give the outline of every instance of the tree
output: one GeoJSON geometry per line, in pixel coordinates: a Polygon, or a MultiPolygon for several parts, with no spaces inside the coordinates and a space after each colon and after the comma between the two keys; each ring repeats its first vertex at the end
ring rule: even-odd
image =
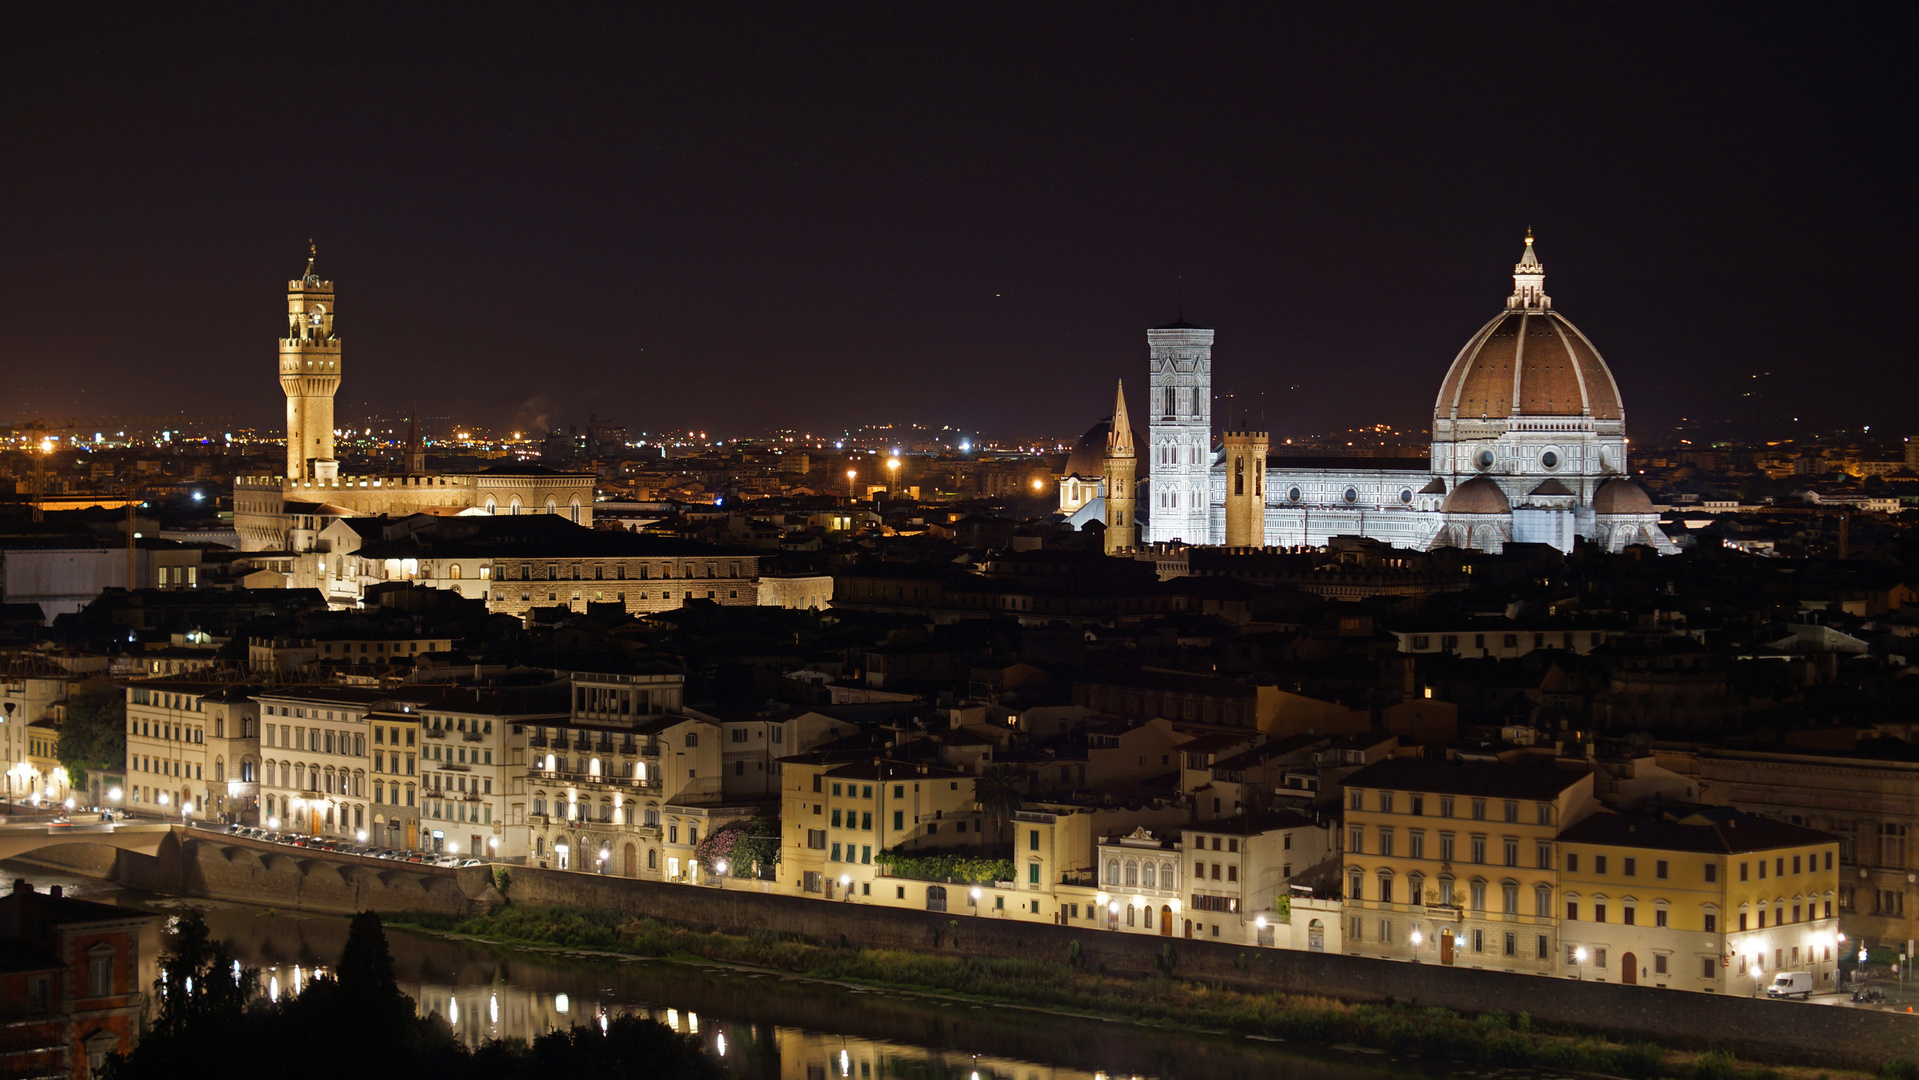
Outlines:
{"type": "Polygon", "coordinates": [[[164,1036],[177,1037],[202,1021],[230,1022],[242,1014],[249,1000],[257,993],[258,970],[239,968],[224,942],[214,941],[200,912],[191,911],[173,922],[166,947],[160,961],[160,976],[155,985],[159,993],[159,1011],[154,1030],[164,1036]]]}
{"type": "Polygon", "coordinates": [[[363,911],[353,917],[339,961],[336,977],[344,1002],[367,1023],[398,1031],[414,1016],[414,1002],[399,989],[393,973],[393,961],[380,917],[373,911],[363,911]]]}
{"type": "Polygon", "coordinates": [[[1006,824],[1023,805],[1023,776],[1009,766],[996,764],[988,767],[975,781],[975,800],[985,818],[994,823],[994,833],[997,840],[1004,840],[1006,824]]]}
{"type": "Polygon", "coordinates": [[[65,718],[61,726],[56,751],[73,787],[86,786],[88,770],[105,771],[124,767],[126,756],[126,702],[124,689],[102,679],[69,693],[65,718]]]}

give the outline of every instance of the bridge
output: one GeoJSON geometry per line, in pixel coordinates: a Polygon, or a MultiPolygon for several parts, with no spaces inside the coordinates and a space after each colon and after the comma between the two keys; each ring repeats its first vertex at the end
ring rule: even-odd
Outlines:
{"type": "Polygon", "coordinates": [[[66,824],[50,824],[44,821],[0,824],[0,859],[16,858],[40,849],[69,844],[88,844],[109,846],[151,857],[157,855],[165,838],[177,826],[166,823],[121,821],[66,824]]]}

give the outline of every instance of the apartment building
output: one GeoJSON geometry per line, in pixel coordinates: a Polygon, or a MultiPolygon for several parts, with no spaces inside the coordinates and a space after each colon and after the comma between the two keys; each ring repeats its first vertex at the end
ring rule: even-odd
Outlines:
{"type": "Polygon", "coordinates": [[[1717,807],[1678,807],[1647,816],[1597,812],[1560,833],[1562,899],[1559,964],[1565,977],[1717,993],[1756,995],[1777,971],[1810,971],[1818,990],[1835,990],[1838,952],[1838,838],[1831,834],[1717,807]]]}
{"type": "MultiPolygon", "coordinates": [[[[523,813],[516,821],[511,807],[525,789],[527,729],[564,725],[569,715],[569,683],[563,681],[530,685],[453,686],[420,703],[410,711],[418,716],[420,782],[419,845],[426,849],[483,858],[526,856],[530,834],[523,813]]],[[[602,739],[609,755],[613,748],[609,737],[602,739]]],[[[596,757],[589,767],[596,771],[603,767],[596,757]]]]}
{"type": "Polygon", "coordinates": [[[158,678],[127,687],[127,741],[125,805],[133,809],[222,821],[257,821],[262,773],[255,687],[245,685],[158,678]]]}
{"type": "Polygon", "coordinates": [[[1585,818],[1597,808],[1590,766],[1540,757],[1520,762],[1465,763],[1404,757],[1377,762],[1345,777],[1344,869],[1345,951],[1351,954],[1538,974],[1558,974],[1556,841],[1560,830],[1585,818]]]}
{"type": "Polygon", "coordinates": [[[367,840],[373,806],[370,801],[370,716],[390,694],[378,689],[327,685],[274,688],[257,693],[262,735],[261,809],[270,829],[367,840]]]}
{"type": "Polygon", "coordinates": [[[1763,750],[1699,746],[1658,750],[1660,765],[1699,781],[1701,801],[1735,808],[1749,814],[1836,835],[1839,864],[1836,905],[1841,931],[1856,943],[1901,945],[1919,935],[1919,842],[1919,747],[1903,739],[1874,738],[1872,732],[1841,732],[1828,747],[1785,747],[1763,750]]]}

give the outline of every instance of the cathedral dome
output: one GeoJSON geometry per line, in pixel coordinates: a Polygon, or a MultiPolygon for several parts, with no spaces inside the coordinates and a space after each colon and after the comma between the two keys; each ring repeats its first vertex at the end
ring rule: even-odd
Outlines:
{"type": "Polygon", "coordinates": [[[1604,482],[1595,493],[1593,501],[1594,512],[1598,514],[1650,514],[1655,512],[1655,508],[1642,488],[1631,479],[1615,478],[1604,482]]]}
{"type": "Polygon", "coordinates": [[[1514,267],[1515,290],[1504,312],[1482,327],[1459,353],[1445,377],[1435,405],[1435,421],[1507,420],[1516,417],[1587,417],[1603,421],[1623,421],[1623,407],[1614,376],[1589,340],[1565,318],[1551,309],[1551,299],[1543,294],[1543,268],[1534,253],[1530,234],[1521,261],[1514,267]]]}
{"type": "Polygon", "coordinates": [[[1112,424],[1109,416],[1097,422],[1080,437],[1063,468],[1062,475],[1086,478],[1103,478],[1108,437],[1112,424]]]}
{"type": "Polygon", "coordinates": [[[1482,476],[1464,482],[1447,495],[1441,504],[1441,513],[1486,514],[1507,514],[1511,512],[1509,500],[1501,488],[1492,479],[1482,476]]]}

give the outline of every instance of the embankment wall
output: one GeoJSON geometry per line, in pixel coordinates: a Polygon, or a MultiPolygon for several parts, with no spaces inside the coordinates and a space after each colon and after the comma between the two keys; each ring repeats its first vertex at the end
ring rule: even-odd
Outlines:
{"type": "MultiPolygon", "coordinates": [[[[1687,1048],[1731,1050],[1744,1059],[1810,1062],[1872,1071],[1893,1057],[1919,1061],[1919,1015],[1713,995],[1183,939],[654,882],[512,866],[508,894],[513,903],[577,905],[729,932],[771,931],[825,943],[999,958],[1068,960],[1070,943],[1079,942],[1083,967],[1125,976],[1152,976],[1163,969],[1169,947],[1175,976],[1242,991],[1315,995],[1355,1002],[1394,1002],[1466,1012],[1526,1012],[1544,1024],[1687,1048]]],[[[452,870],[301,851],[236,838],[176,831],[153,858],[96,846],[64,845],[33,854],[42,863],[148,890],[338,914],[364,910],[471,914],[500,904],[487,868],[452,870]]]]}

